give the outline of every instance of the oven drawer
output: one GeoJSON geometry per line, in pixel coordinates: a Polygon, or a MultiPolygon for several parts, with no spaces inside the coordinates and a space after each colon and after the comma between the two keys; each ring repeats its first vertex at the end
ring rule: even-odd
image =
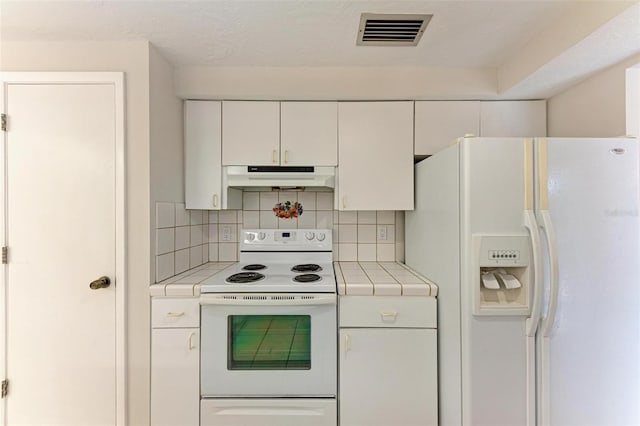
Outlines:
{"type": "Polygon", "coordinates": [[[337,405],[335,399],[306,399],[302,398],[288,399],[205,399],[201,400],[201,426],[333,426],[337,426],[337,405]]]}
{"type": "Polygon", "coordinates": [[[340,296],[339,301],[339,327],[390,327],[413,328],[437,328],[437,318],[436,297],[406,296],[340,296]]]}
{"type": "Polygon", "coordinates": [[[152,328],[195,328],[200,326],[199,316],[200,310],[199,300],[196,298],[154,298],[152,301],[152,328]]]}

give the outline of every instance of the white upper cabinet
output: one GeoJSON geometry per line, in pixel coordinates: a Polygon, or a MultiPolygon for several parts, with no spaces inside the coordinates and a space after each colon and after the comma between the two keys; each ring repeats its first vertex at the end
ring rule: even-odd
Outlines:
{"type": "Polygon", "coordinates": [[[413,200],[413,102],[399,101],[397,102],[338,102],[339,127],[338,138],[339,153],[338,182],[338,210],[412,210],[414,205],[413,200]]]}
{"type": "Polygon", "coordinates": [[[222,107],[223,111],[222,118],[222,139],[223,143],[222,156],[222,165],[279,165],[280,124],[280,103],[276,101],[224,101],[222,107]]]}
{"type": "Polygon", "coordinates": [[[208,209],[213,210],[220,209],[221,199],[221,102],[213,101],[185,101],[185,133],[184,137],[185,155],[185,203],[187,209],[208,209]]]}
{"type": "Polygon", "coordinates": [[[239,101],[224,101],[223,108],[222,165],[232,165],[333,166],[337,165],[337,102],[281,102],[239,101]]]}
{"type": "Polygon", "coordinates": [[[415,155],[432,155],[446,147],[458,138],[471,133],[477,137],[480,133],[480,101],[415,101],[415,155]]]}
{"type": "Polygon", "coordinates": [[[547,132],[546,111],[546,101],[541,100],[537,101],[484,101],[480,103],[480,136],[487,137],[533,137],[546,136],[547,132]]]}
{"type": "Polygon", "coordinates": [[[284,166],[337,166],[338,110],[338,102],[281,102],[281,130],[280,153],[280,164],[284,166]]]}

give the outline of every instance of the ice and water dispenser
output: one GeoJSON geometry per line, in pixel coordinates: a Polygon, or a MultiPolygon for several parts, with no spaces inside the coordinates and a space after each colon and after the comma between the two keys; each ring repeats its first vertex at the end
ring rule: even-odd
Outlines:
{"type": "Polygon", "coordinates": [[[472,294],[474,299],[473,308],[474,315],[529,315],[529,309],[531,273],[530,262],[530,240],[528,236],[513,236],[473,235],[473,242],[474,248],[473,271],[472,294]]]}

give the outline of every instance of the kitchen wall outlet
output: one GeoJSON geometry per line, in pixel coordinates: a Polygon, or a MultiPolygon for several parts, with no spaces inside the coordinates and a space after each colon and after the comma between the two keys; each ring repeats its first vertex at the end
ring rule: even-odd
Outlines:
{"type": "Polygon", "coordinates": [[[223,225],[222,228],[222,235],[221,240],[224,241],[231,241],[231,234],[232,232],[231,225],[223,225]]]}
{"type": "Polygon", "coordinates": [[[377,239],[380,241],[386,241],[387,239],[387,226],[385,225],[378,225],[377,232],[377,239]]]}

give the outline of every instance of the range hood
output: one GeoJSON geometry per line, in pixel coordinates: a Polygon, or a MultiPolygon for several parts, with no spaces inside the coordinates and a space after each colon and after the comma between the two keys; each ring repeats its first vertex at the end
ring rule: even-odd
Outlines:
{"type": "Polygon", "coordinates": [[[232,188],[263,188],[288,189],[321,188],[329,188],[333,189],[335,186],[335,167],[327,166],[225,166],[223,169],[223,186],[225,189],[232,188]]]}

